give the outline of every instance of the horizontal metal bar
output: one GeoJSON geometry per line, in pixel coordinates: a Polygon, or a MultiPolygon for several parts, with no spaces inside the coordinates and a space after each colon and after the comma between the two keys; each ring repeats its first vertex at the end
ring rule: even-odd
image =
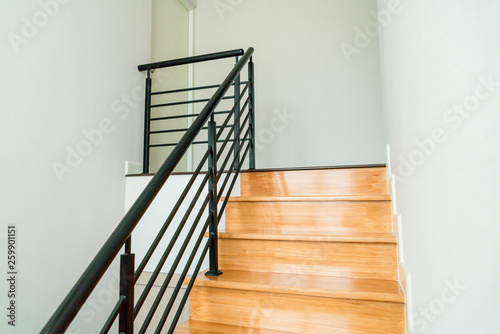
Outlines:
{"type": "MultiPolygon", "coordinates": [[[[167,133],[180,132],[184,132],[188,130],[187,128],[180,128],[180,129],[162,130],[154,131],[150,131],[150,134],[156,134],[167,133]]],[[[206,130],[209,128],[207,127],[202,127],[201,130],[206,130]]],[[[217,128],[222,128],[222,126],[217,126],[217,128]]],[[[232,124],[227,125],[230,126],[232,126],[232,124]]],[[[226,113],[225,111],[224,113],[226,113]]]]}
{"type": "MultiPolygon", "coordinates": [[[[157,118],[151,118],[150,121],[166,120],[171,119],[188,118],[192,117],[196,117],[200,114],[187,114],[183,115],[179,115],[169,116],[157,118]]],[[[217,115],[220,114],[227,114],[231,112],[232,111],[218,111],[213,113],[217,115]]]]}
{"type": "MultiPolygon", "coordinates": [[[[166,144],[157,144],[149,145],[149,147],[168,147],[175,146],[179,143],[168,143],[166,144]]],[[[197,142],[192,142],[192,145],[199,144],[208,144],[208,141],[195,141],[197,142]]],[[[218,143],[222,143],[225,141],[219,140],[218,143]]],[[[234,142],[234,139],[233,140],[234,142]]]]}
{"type": "MultiPolygon", "coordinates": [[[[196,141],[198,142],[194,142],[191,144],[208,144],[208,141],[196,141]]],[[[221,143],[223,141],[217,141],[217,143],[221,143]]]]}
{"type": "MultiPolygon", "coordinates": [[[[210,101],[210,99],[201,99],[197,100],[181,101],[169,103],[153,105],[151,105],[150,108],[164,107],[180,105],[189,104],[199,103],[206,102],[210,101]]],[[[234,99],[234,96],[226,96],[221,99],[223,100],[234,99]]]]}
{"type": "Polygon", "coordinates": [[[125,296],[120,296],[119,300],[118,301],[107,320],[104,326],[100,332],[99,334],[107,334],[111,328],[117,317],[121,311],[122,308],[126,299],[125,296]]]}
{"type": "Polygon", "coordinates": [[[152,92],[151,95],[155,95],[166,94],[176,93],[183,92],[200,90],[217,88],[221,85],[209,85],[207,86],[203,86],[188,88],[171,90],[155,92],[152,92]]]}
{"type": "Polygon", "coordinates": [[[199,115],[197,114],[187,114],[183,115],[178,115],[162,117],[155,118],[151,118],[150,121],[157,121],[173,119],[185,118],[196,117],[199,115]]]}
{"type": "MultiPolygon", "coordinates": [[[[197,142],[193,142],[193,144],[208,144],[208,141],[199,141],[197,142]]],[[[221,143],[224,141],[220,140],[215,142],[219,143],[221,143]]]]}
{"type": "Polygon", "coordinates": [[[137,66],[139,71],[150,70],[154,69],[170,67],[195,63],[208,61],[227,58],[244,55],[243,49],[236,49],[238,50],[233,50],[221,52],[207,54],[189,57],[181,58],[170,60],[152,63],[137,66]]]}
{"type": "MultiPolygon", "coordinates": [[[[154,131],[150,131],[150,134],[154,134],[171,133],[180,132],[184,132],[188,130],[187,128],[180,128],[178,129],[160,130],[154,131]]],[[[201,129],[207,129],[207,127],[205,127],[201,129]]]]}
{"type": "MultiPolygon", "coordinates": [[[[200,90],[217,88],[221,86],[219,85],[209,85],[205,86],[201,86],[188,88],[171,90],[163,91],[153,92],[149,95],[156,95],[167,94],[184,92],[200,90]]],[[[249,82],[247,81],[243,81],[239,83],[242,84],[246,84],[249,82]]],[[[234,84],[235,83],[231,84],[234,85],[234,84]]]]}

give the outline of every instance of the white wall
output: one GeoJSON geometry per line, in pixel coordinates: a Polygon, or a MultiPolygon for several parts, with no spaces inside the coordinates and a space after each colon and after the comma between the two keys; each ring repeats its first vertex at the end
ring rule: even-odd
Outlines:
{"type": "MultiPolygon", "coordinates": [[[[388,138],[392,151],[392,170],[398,176],[397,189],[398,211],[402,215],[405,259],[412,276],[414,333],[500,333],[500,288],[498,282],[500,275],[500,225],[497,220],[500,215],[500,176],[499,172],[500,112],[500,3],[496,1],[442,1],[403,1],[389,24],[381,30],[380,43],[384,106],[388,138]]],[[[394,1],[379,0],[379,11],[385,13],[394,1]]]]}
{"type": "MultiPolygon", "coordinates": [[[[190,14],[188,10],[179,0],[153,0],[152,5],[152,28],[151,61],[155,62],[185,57],[189,56],[190,46],[189,30],[190,26],[190,14]]],[[[152,90],[154,92],[170,90],[188,87],[188,79],[189,73],[188,66],[179,66],[155,70],[151,75],[153,83],[152,90]]],[[[155,147],[150,149],[150,172],[155,173],[171,152],[174,147],[155,147]]],[[[188,113],[188,105],[179,105],[152,109],[151,114],[153,118],[177,115],[184,115],[188,113]]],[[[189,125],[187,118],[151,122],[151,131],[179,128],[185,128],[189,125]]],[[[188,100],[188,92],[152,96],[152,105],[162,104],[188,100]]],[[[177,143],[183,132],[173,133],[154,134],[150,136],[151,144],[177,143]]],[[[187,156],[178,163],[176,171],[187,171],[187,156]]]]}
{"type": "MultiPolygon", "coordinates": [[[[2,59],[0,66],[1,117],[0,126],[0,232],[4,238],[7,224],[18,224],[18,274],[17,325],[14,329],[6,324],[6,252],[2,241],[0,268],[0,282],[1,333],[35,333],[39,331],[96,253],[123,215],[125,182],[123,176],[124,161],[141,161],[144,75],[138,72],[136,66],[149,61],[150,52],[151,6],[149,1],[113,0],[103,2],[31,0],[19,2],[2,1],[0,5],[0,51],[2,59]],[[82,131],[96,129],[102,124],[107,132],[101,137],[96,134],[94,145],[89,143],[82,131]],[[66,163],[68,149],[81,151],[85,155],[79,159],[74,156],[66,163]],[[55,162],[60,163],[59,179],[53,168],[55,162]],[[17,38],[18,43],[13,47],[8,38],[17,38]],[[39,3],[52,3],[44,11],[39,3]],[[40,27],[26,28],[34,22],[40,27]],[[138,94],[135,99],[129,96],[133,93],[138,94]]],[[[92,316],[101,324],[112,302],[106,299],[109,290],[101,286],[97,305],[87,307],[86,317],[80,320],[82,333],[96,333],[97,329],[87,323],[92,316]]]]}
{"type": "MultiPolygon", "coordinates": [[[[195,53],[200,54],[253,46],[255,50],[256,89],[257,155],[257,167],[281,167],[381,163],[385,163],[383,126],[381,100],[378,44],[376,37],[356,54],[345,57],[341,47],[342,43],[354,44],[355,28],[364,26],[371,18],[370,13],[376,10],[376,1],[326,0],[258,0],[240,1],[218,0],[214,1],[200,1],[195,12],[195,53]]],[[[230,60],[208,65],[202,64],[196,66],[196,85],[220,83],[229,72],[234,61],[230,60]]]]}

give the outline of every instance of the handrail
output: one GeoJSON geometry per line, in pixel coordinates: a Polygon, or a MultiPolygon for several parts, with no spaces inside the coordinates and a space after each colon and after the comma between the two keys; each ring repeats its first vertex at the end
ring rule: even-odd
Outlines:
{"type": "MultiPolygon", "coordinates": [[[[66,330],[111,264],[127,241],[138,223],[177,165],[207,121],[213,117],[215,109],[223,98],[244,67],[251,59],[254,49],[250,47],[243,55],[191,125],[135,202],[128,211],[63,301],[41,331],[41,334],[57,334],[62,333],[66,330]]],[[[233,56],[243,50],[232,51],[187,58],[175,61],[171,61],[142,65],[143,69],[149,69],[182,64],[198,61],[203,61],[233,56]]]]}
{"type": "Polygon", "coordinates": [[[237,49],[235,50],[227,51],[207,54],[189,57],[182,58],[171,60],[139,65],[138,68],[139,71],[152,70],[154,69],[170,67],[195,63],[208,61],[227,58],[241,56],[245,53],[243,49],[237,49]]]}

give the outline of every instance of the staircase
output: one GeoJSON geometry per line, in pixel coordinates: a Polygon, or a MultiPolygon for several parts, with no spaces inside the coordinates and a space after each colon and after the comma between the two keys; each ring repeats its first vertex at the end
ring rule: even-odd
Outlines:
{"type": "Polygon", "coordinates": [[[255,78],[253,58],[254,48],[240,49],[139,65],[138,69],[146,73],[143,174],[149,174],[150,151],[171,146],[171,152],[145,187],[42,329],[39,334],[60,334],[66,331],[112,265],[119,258],[119,289],[116,301],[105,322],[92,324],[91,333],[107,334],[111,331],[126,334],[169,333],[185,334],[260,333],[404,333],[404,296],[398,283],[397,241],[392,232],[390,201],[387,191],[385,167],[377,166],[283,170],[256,170],[255,78]],[[183,158],[196,145],[203,145],[181,192],[176,196],[157,229],[150,229],[152,240],[147,240],[147,250],[136,260],[132,241],[138,225],[148,226],[142,219],[183,158]],[[163,91],[153,85],[152,73],[162,69],[235,57],[235,63],[222,83],[163,91]],[[186,92],[215,90],[211,98],[159,103],[154,97],[186,92]],[[206,102],[199,113],[165,116],[164,112],[174,106],[206,102]],[[188,129],[163,122],[189,117],[193,120],[188,129]],[[164,142],[154,136],[167,133],[183,134],[180,139],[164,142]],[[177,327],[189,297],[190,319],[177,327]],[[230,196],[237,180],[241,180],[241,197],[230,196]],[[135,296],[135,287],[140,279],[146,282],[139,295],[135,296]],[[218,226],[224,214],[227,230],[219,233],[218,226]],[[207,257],[209,264],[209,277],[201,270],[207,257]],[[147,267],[155,268],[146,280],[142,275],[147,267]],[[182,283],[188,285],[181,294],[182,283]]]}
{"type": "MultiPolygon", "coordinates": [[[[390,198],[387,194],[385,167],[365,167],[361,168],[335,168],[276,171],[250,171],[241,173],[241,197],[230,197],[226,210],[226,231],[219,234],[219,267],[223,272],[222,276],[212,277],[198,274],[190,295],[190,319],[176,328],[175,334],[258,333],[262,334],[285,333],[405,333],[404,296],[397,280],[397,241],[392,232],[390,198]]],[[[184,283],[189,284],[189,277],[184,283]]]]}

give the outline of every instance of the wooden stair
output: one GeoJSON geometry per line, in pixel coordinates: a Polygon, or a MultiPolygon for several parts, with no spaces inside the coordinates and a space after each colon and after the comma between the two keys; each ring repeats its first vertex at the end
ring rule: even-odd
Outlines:
{"type": "Polygon", "coordinates": [[[238,333],[253,334],[286,334],[286,332],[270,330],[250,328],[246,327],[226,325],[218,323],[213,323],[201,321],[188,320],[176,328],[175,334],[194,334],[192,333],[201,334],[234,334],[238,333]]]}
{"type": "Polygon", "coordinates": [[[230,197],[226,210],[226,231],[219,234],[219,265],[224,274],[217,277],[205,277],[202,273],[196,278],[190,297],[190,320],[178,326],[175,333],[264,333],[404,333],[404,296],[397,280],[397,239],[392,235],[390,199],[386,191],[385,167],[366,168],[321,169],[280,171],[254,171],[241,173],[241,197],[230,197]]]}

